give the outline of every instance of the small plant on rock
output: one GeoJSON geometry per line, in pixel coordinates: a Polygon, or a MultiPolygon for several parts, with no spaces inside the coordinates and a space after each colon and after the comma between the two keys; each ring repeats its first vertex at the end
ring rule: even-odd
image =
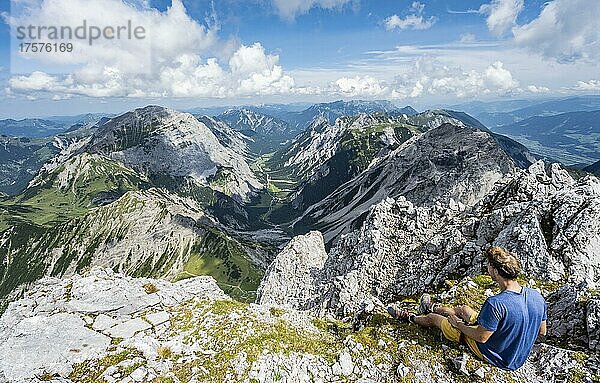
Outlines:
{"type": "Polygon", "coordinates": [[[56,374],[45,371],[38,376],[36,377],[41,381],[52,381],[56,376],[56,374]]]}
{"type": "Polygon", "coordinates": [[[155,293],[159,291],[157,287],[153,284],[151,283],[147,283],[143,285],[143,286],[147,294],[150,294],[155,293]]]}
{"type": "Polygon", "coordinates": [[[157,352],[158,356],[162,359],[168,359],[172,357],[172,350],[167,346],[159,346],[157,350],[157,352]]]}

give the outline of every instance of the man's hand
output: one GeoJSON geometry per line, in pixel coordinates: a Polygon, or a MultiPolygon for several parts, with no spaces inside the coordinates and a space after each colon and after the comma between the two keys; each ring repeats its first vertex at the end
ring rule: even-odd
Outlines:
{"type": "Polygon", "coordinates": [[[448,315],[448,321],[453,327],[457,329],[465,335],[470,338],[480,343],[485,343],[490,338],[494,331],[490,331],[484,328],[479,325],[475,326],[470,326],[466,325],[462,319],[455,315],[448,315]]]}
{"type": "Polygon", "coordinates": [[[448,316],[448,320],[451,325],[455,328],[458,328],[458,324],[460,323],[464,323],[462,319],[457,316],[452,314],[448,316]]]}

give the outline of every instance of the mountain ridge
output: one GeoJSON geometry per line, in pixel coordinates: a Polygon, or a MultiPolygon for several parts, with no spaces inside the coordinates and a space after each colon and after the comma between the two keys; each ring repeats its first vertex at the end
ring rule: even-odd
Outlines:
{"type": "Polygon", "coordinates": [[[559,160],[566,165],[585,163],[589,164],[600,159],[600,127],[596,124],[600,117],[600,110],[593,111],[570,112],[547,116],[537,116],[528,118],[515,123],[494,128],[494,132],[505,135],[528,146],[532,152],[544,157],[559,160]]]}
{"type": "Polygon", "coordinates": [[[247,163],[238,153],[223,146],[211,130],[202,122],[190,114],[177,112],[173,110],[156,106],[148,106],[116,117],[100,127],[81,151],[105,154],[145,173],[164,174],[177,177],[189,177],[205,185],[211,182],[220,191],[242,201],[248,200],[250,195],[262,186],[251,172],[247,163]]]}
{"type": "Polygon", "coordinates": [[[453,188],[465,189],[464,198],[459,194],[451,196],[458,202],[469,205],[477,201],[495,181],[516,168],[514,161],[500,147],[491,134],[472,128],[443,124],[409,140],[355,178],[343,185],[322,201],[310,207],[294,225],[296,235],[306,231],[305,227],[322,228],[328,244],[335,238],[360,224],[369,207],[384,198],[403,195],[416,203],[435,203],[435,198],[442,198],[443,191],[437,194],[438,190],[449,190],[453,188]],[[471,171],[479,171],[478,176],[463,176],[462,171],[457,171],[463,166],[471,171]],[[488,172],[482,164],[485,158],[485,166],[496,167],[495,171],[488,172]],[[454,169],[455,179],[448,177],[450,169],[454,169]],[[469,195],[466,191],[480,190],[476,195],[469,195]],[[470,180],[480,177],[483,184],[470,180]],[[462,185],[461,177],[466,177],[462,185]]]}

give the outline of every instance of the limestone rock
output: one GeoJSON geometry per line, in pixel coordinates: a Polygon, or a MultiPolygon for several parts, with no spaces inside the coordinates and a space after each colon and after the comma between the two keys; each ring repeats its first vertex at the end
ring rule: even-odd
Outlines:
{"type": "Polygon", "coordinates": [[[348,376],[353,373],[354,368],[354,364],[352,360],[352,356],[347,352],[345,352],[340,355],[339,362],[340,367],[342,376],[343,375],[348,376]]]}
{"type": "Polygon", "coordinates": [[[600,346],[598,342],[600,338],[600,326],[599,322],[600,314],[600,296],[596,290],[590,289],[586,283],[583,282],[576,285],[570,284],[565,285],[548,297],[548,337],[553,338],[557,338],[575,348],[584,349],[588,348],[593,351],[597,351],[600,346]]]}
{"type": "MultiPolygon", "coordinates": [[[[77,275],[65,280],[47,277],[37,281],[21,300],[11,302],[0,320],[0,372],[10,382],[28,381],[35,376],[58,374],[66,378],[71,373],[72,365],[106,355],[112,338],[125,341],[141,331],[149,330],[169,320],[170,316],[164,309],[195,298],[218,300],[229,299],[210,277],[198,277],[174,283],[162,280],[136,279],[113,273],[110,269],[93,268],[86,276],[77,275]],[[151,282],[160,287],[158,293],[148,294],[143,286],[151,282]]],[[[140,370],[132,377],[133,381],[142,381],[140,370]]]]}
{"type": "Polygon", "coordinates": [[[105,331],[112,337],[115,338],[129,338],[133,337],[136,333],[152,328],[152,325],[140,318],[136,318],[128,321],[115,326],[105,331]]]}
{"type": "MultiPolygon", "coordinates": [[[[423,383],[451,383],[461,379],[461,375],[478,376],[484,371],[486,379],[501,383],[558,383],[577,373],[584,381],[593,377],[599,363],[596,357],[543,344],[537,345],[527,363],[514,374],[499,370],[474,359],[456,345],[446,344],[437,348],[434,334],[421,333],[417,336],[411,324],[391,325],[373,318],[360,331],[352,331],[349,326],[333,319],[316,318],[306,312],[254,304],[245,304],[228,299],[209,276],[174,283],[158,280],[130,278],[107,270],[94,269],[88,274],[67,279],[43,278],[20,300],[13,302],[0,319],[0,382],[21,383],[48,380],[65,383],[86,381],[127,382],[131,383],[157,380],[238,383],[256,381],[263,383],[288,382],[372,382],[395,383],[402,379],[423,383]],[[141,304],[133,300],[148,282],[160,289],[156,296],[141,304]],[[451,359],[459,356],[457,368],[452,365],[451,359]],[[115,299],[107,299],[107,291],[111,291],[115,299]],[[117,327],[125,331],[110,334],[117,327]],[[98,299],[98,310],[91,309],[98,299]]],[[[596,313],[597,303],[592,296],[588,302],[588,313],[596,313]]],[[[364,308],[376,313],[380,305],[371,300],[364,308]]],[[[588,326],[597,326],[593,320],[587,319],[588,326]]]]}
{"type": "Polygon", "coordinates": [[[47,373],[66,374],[70,373],[70,365],[88,359],[100,356],[110,343],[110,338],[85,327],[85,323],[78,315],[65,313],[58,313],[50,316],[35,316],[23,319],[14,327],[10,329],[5,341],[0,344],[0,371],[11,381],[20,381],[37,374],[47,373]]]}
{"type": "Polygon", "coordinates": [[[465,375],[469,376],[469,372],[467,369],[467,364],[469,357],[468,355],[464,354],[460,355],[462,356],[452,359],[452,362],[455,368],[461,373],[465,375]]]}
{"type": "Polygon", "coordinates": [[[285,306],[304,309],[313,307],[312,300],[322,293],[319,283],[320,276],[319,272],[323,267],[327,256],[321,233],[316,230],[305,235],[293,238],[284,249],[280,252],[275,260],[270,266],[258,289],[258,304],[285,306]]]}
{"type": "Polygon", "coordinates": [[[486,378],[485,377],[485,371],[483,367],[481,367],[475,371],[474,374],[477,378],[482,379],[486,378]]]}
{"type": "MultiPolygon", "coordinates": [[[[489,245],[500,245],[515,253],[522,261],[524,274],[544,281],[559,281],[568,279],[571,284],[585,282],[589,288],[594,288],[600,281],[597,271],[600,267],[600,180],[591,176],[575,180],[557,164],[547,165],[540,161],[523,170],[516,170],[500,180],[473,206],[459,206],[455,200],[441,201],[425,206],[416,205],[403,196],[385,199],[371,207],[361,226],[350,233],[342,236],[330,250],[320,270],[313,262],[309,278],[303,277],[301,283],[295,278],[280,272],[289,269],[286,263],[295,261],[293,257],[278,255],[277,267],[268,269],[265,280],[280,280],[275,291],[278,295],[278,301],[296,308],[321,313],[325,311],[340,316],[347,316],[359,310],[361,302],[375,297],[384,302],[393,301],[397,297],[421,293],[456,275],[479,275],[484,265],[481,252],[489,245]],[[302,305],[296,304],[295,291],[303,291],[302,305]],[[304,294],[311,291],[315,294],[311,297],[304,294]]],[[[263,287],[263,296],[270,288],[267,282],[263,287]]]]}
{"type": "Polygon", "coordinates": [[[596,295],[588,301],[586,307],[586,327],[588,338],[588,345],[590,349],[596,351],[596,352],[600,351],[600,295],[596,295]]]}
{"type": "Polygon", "coordinates": [[[161,324],[169,320],[170,316],[168,312],[164,311],[159,312],[146,315],[146,319],[154,326],[160,325],[161,324]]]}

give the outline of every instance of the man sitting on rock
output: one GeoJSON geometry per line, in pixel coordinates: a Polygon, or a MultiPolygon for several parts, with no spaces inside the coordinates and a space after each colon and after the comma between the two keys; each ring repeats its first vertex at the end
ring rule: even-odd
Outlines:
{"type": "Polygon", "coordinates": [[[515,370],[524,364],[538,335],[546,335],[546,304],[540,293],[533,289],[520,286],[516,279],[521,271],[520,261],[513,255],[500,247],[491,247],[485,253],[488,261],[487,270],[492,279],[499,285],[501,292],[487,299],[478,313],[467,305],[454,308],[446,307],[431,302],[431,297],[427,294],[423,294],[416,315],[391,305],[387,310],[393,317],[423,326],[440,328],[444,336],[451,341],[466,343],[477,357],[505,370],[515,370]]]}

